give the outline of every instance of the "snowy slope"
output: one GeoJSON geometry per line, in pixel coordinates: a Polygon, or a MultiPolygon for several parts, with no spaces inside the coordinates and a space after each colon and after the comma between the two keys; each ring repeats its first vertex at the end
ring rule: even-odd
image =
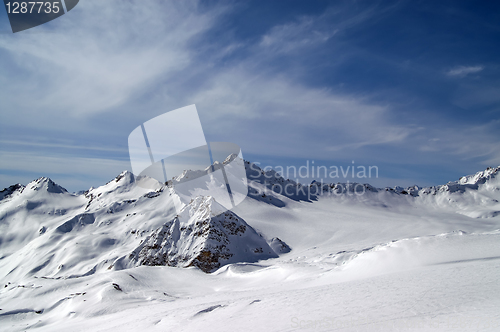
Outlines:
{"type": "Polygon", "coordinates": [[[78,195],[68,193],[48,179],[40,179],[27,185],[13,187],[3,192],[0,209],[0,329],[18,331],[28,328],[43,331],[75,330],[134,331],[141,329],[164,331],[256,331],[332,331],[405,331],[413,329],[443,331],[496,331],[500,329],[500,244],[500,168],[493,168],[442,186],[427,188],[376,188],[364,184],[364,194],[358,195],[340,184],[320,184],[302,185],[282,178],[273,171],[265,173],[247,162],[247,172],[259,172],[259,176],[249,177],[251,189],[248,198],[231,212],[219,213],[220,206],[211,197],[199,197],[184,207],[179,215],[175,208],[175,192],[167,186],[124,172],[107,184],[78,195]],[[278,183],[300,191],[279,194],[278,183]]]}
{"type": "Polygon", "coordinates": [[[47,178],[42,178],[23,187],[19,186],[6,195],[0,204],[1,236],[1,276],[18,277],[26,275],[37,275],[53,278],[72,278],[91,274],[103,269],[121,269],[141,265],[196,266],[208,272],[230,262],[253,261],[277,256],[264,239],[239,217],[230,211],[218,215],[224,209],[209,197],[199,197],[183,208],[183,212],[178,215],[174,206],[176,195],[172,189],[148,178],[135,179],[134,174],[124,172],[102,187],[89,190],[81,195],[70,194],[47,178]]]}

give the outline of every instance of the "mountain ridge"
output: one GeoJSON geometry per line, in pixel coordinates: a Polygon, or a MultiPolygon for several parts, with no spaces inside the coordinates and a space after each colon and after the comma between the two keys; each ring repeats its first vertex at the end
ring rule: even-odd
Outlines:
{"type": "MultiPolygon", "coordinates": [[[[0,246],[2,258],[12,257],[8,274],[24,273],[42,275],[52,278],[87,275],[103,269],[119,269],[142,265],[166,265],[184,267],[194,266],[205,272],[212,272],[225,265],[240,262],[255,262],[262,259],[274,258],[290,251],[290,247],[273,233],[273,239],[265,238],[242,218],[230,210],[217,215],[206,215],[222,207],[208,197],[193,201],[184,207],[184,211],[190,211],[198,217],[191,220],[188,212],[178,214],[174,203],[176,195],[174,189],[153,179],[135,176],[126,170],[103,186],[92,188],[80,194],[70,193],[48,178],[42,177],[25,186],[17,184],[1,191],[0,210],[0,246]],[[240,243],[240,239],[232,230],[241,226],[249,236],[249,241],[240,243]],[[166,234],[183,234],[180,238],[171,241],[166,234]],[[30,256],[33,251],[38,252],[43,262],[30,256]],[[24,262],[32,268],[26,270],[20,268],[19,262],[24,262]],[[191,226],[181,226],[182,219],[193,222],[191,226]],[[203,211],[202,204],[210,206],[203,211]]],[[[500,206],[497,193],[500,187],[498,174],[500,167],[492,168],[461,178],[457,181],[436,187],[405,189],[376,188],[367,184],[363,185],[364,195],[355,195],[353,190],[337,194],[342,185],[313,183],[306,186],[291,180],[286,180],[274,171],[265,172],[250,162],[245,162],[247,172],[259,172],[258,176],[248,176],[249,198],[272,205],[279,209],[295,202],[312,202],[321,199],[319,193],[338,198],[348,204],[361,204],[395,209],[422,208],[463,215],[472,218],[493,218],[500,215],[500,206]],[[277,184],[291,186],[302,191],[292,195],[277,192],[277,184]]]]}

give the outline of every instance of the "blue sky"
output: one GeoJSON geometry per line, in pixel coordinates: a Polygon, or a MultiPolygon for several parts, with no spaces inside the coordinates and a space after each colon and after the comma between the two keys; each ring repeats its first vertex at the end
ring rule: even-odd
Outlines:
{"type": "Polygon", "coordinates": [[[325,166],[377,165],[380,178],[364,180],[377,186],[438,185],[500,163],[500,4],[492,2],[426,1],[181,1],[102,1],[82,0],[71,12],[47,24],[15,34],[11,33],[5,10],[0,9],[0,188],[19,182],[24,184],[41,176],[48,176],[69,190],[76,191],[103,184],[130,166],[127,144],[128,134],[140,124],[160,114],[191,104],[196,104],[208,141],[227,141],[239,144],[246,159],[270,166],[304,166],[308,160],[325,166]]]}

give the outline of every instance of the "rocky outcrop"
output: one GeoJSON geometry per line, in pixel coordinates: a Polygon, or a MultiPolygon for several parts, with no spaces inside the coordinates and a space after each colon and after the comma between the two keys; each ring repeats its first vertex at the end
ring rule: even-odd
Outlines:
{"type": "Polygon", "coordinates": [[[241,218],[231,211],[220,212],[225,209],[211,197],[199,196],[192,200],[190,204],[184,207],[180,214],[147,237],[128,257],[138,265],[163,265],[185,267],[195,266],[206,272],[212,272],[224,265],[236,262],[252,262],[277,256],[262,237],[241,218]]]}

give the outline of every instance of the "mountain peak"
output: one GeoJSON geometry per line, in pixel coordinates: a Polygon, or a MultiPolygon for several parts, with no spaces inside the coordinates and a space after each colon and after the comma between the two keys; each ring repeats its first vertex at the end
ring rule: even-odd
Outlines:
{"type": "Polygon", "coordinates": [[[138,265],[164,265],[186,267],[195,266],[208,273],[213,271],[226,264],[238,262],[255,262],[261,259],[277,257],[277,255],[260,235],[240,217],[230,211],[221,212],[222,207],[211,196],[198,196],[189,203],[177,217],[166,223],[145,239],[141,244],[129,257],[138,265]]]}
{"type": "Polygon", "coordinates": [[[482,184],[486,182],[488,180],[496,176],[500,170],[500,166],[496,167],[488,167],[486,170],[475,173],[477,174],[472,175],[464,176],[459,179],[458,184],[482,184]]]}
{"type": "Polygon", "coordinates": [[[135,177],[133,173],[127,170],[122,171],[114,180],[117,183],[121,181],[127,184],[131,183],[135,181],[135,177]]]}
{"type": "Polygon", "coordinates": [[[203,219],[209,217],[215,217],[227,210],[221,205],[211,196],[198,196],[193,198],[189,204],[185,207],[181,214],[185,219],[203,219]]]}
{"type": "Polygon", "coordinates": [[[6,197],[10,196],[14,193],[17,192],[21,192],[23,191],[25,187],[23,185],[19,184],[14,184],[16,185],[12,185],[0,191],[0,200],[1,200],[6,197]]]}
{"type": "Polygon", "coordinates": [[[50,193],[66,193],[67,191],[66,189],[58,185],[51,179],[47,177],[41,177],[29,183],[26,187],[31,190],[36,191],[44,190],[50,193]]]}

